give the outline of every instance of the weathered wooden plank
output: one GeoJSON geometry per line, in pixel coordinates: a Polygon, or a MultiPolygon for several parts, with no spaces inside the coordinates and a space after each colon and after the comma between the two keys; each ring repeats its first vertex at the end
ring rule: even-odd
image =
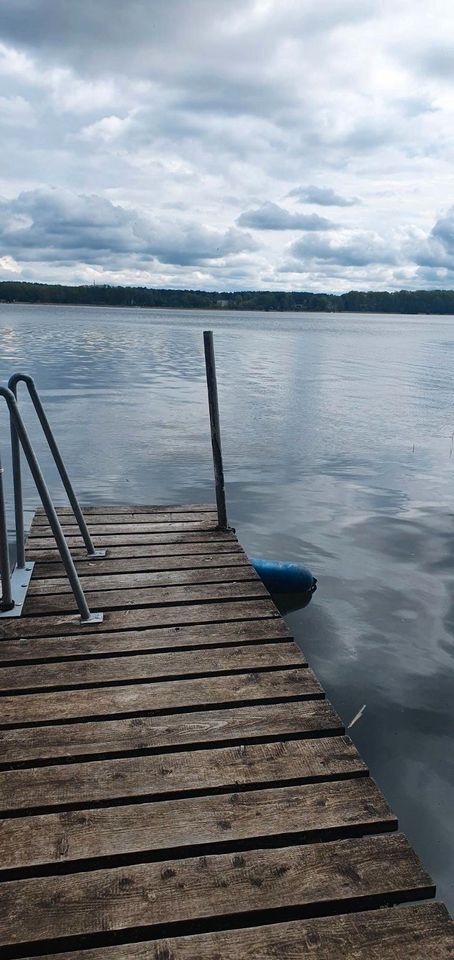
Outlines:
{"type": "MultiPolygon", "coordinates": [[[[135,559],[141,557],[149,558],[160,557],[183,557],[200,556],[212,554],[244,554],[235,537],[230,534],[223,540],[215,540],[211,534],[198,541],[187,541],[176,543],[158,543],[149,541],[142,544],[138,544],[122,546],[110,545],[107,551],[107,560],[135,559]]],[[[60,563],[61,557],[55,545],[42,550],[31,550],[27,545],[26,550],[28,559],[38,560],[40,564],[51,563],[60,563]]],[[[73,560],[87,562],[87,552],[85,548],[78,546],[71,549],[73,560]]],[[[92,565],[102,561],[91,561],[92,565]]]]}
{"type": "Polygon", "coordinates": [[[52,960],[166,960],[254,960],[303,960],[309,957],[313,960],[451,960],[454,955],[454,926],[443,904],[433,903],[392,908],[274,924],[138,943],[127,943],[110,947],[52,954],[52,960]]]}
{"type": "Polygon", "coordinates": [[[327,701],[309,699],[292,705],[292,713],[287,709],[286,716],[282,705],[266,703],[269,712],[257,710],[259,704],[251,704],[251,713],[240,714],[235,707],[219,710],[201,710],[186,714],[182,725],[182,715],[150,716],[87,722],[75,724],[64,723],[27,729],[26,736],[22,727],[10,728],[0,731],[0,762],[6,765],[52,760],[65,757],[94,757],[168,748],[173,749],[191,745],[237,742],[249,739],[273,739],[291,736],[340,736],[344,731],[341,721],[327,701]]]}
{"type": "MultiPolygon", "coordinates": [[[[187,604],[176,606],[133,608],[126,610],[105,611],[103,623],[91,623],[84,625],[83,632],[100,634],[120,630],[166,627],[208,623],[219,623],[228,621],[276,617],[280,616],[271,599],[262,598],[257,600],[215,603],[187,604]]],[[[80,634],[81,628],[79,615],[63,614],[61,615],[22,619],[0,620],[0,639],[10,640],[21,637],[32,638],[80,634]]]]}
{"type": "MultiPolygon", "coordinates": [[[[159,557],[132,557],[116,559],[109,557],[105,559],[89,560],[76,560],[76,568],[80,577],[85,576],[89,577],[147,572],[181,571],[222,567],[223,568],[248,565],[249,561],[245,554],[237,547],[235,552],[196,555],[159,557]]],[[[53,585],[55,580],[67,584],[67,576],[61,563],[37,563],[34,569],[30,588],[37,586],[38,582],[49,579],[53,585]]]]}
{"type": "MultiPolygon", "coordinates": [[[[213,512],[217,510],[214,504],[185,504],[181,505],[169,504],[156,505],[140,504],[81,504],[84,515],[89,516],[120,514],[142,513],[147,514],[158,514],[165,513],[178,514],[182,512],[213,512]]],[[[57,514],[62,517],[67,515],[73,516],[72,508],[68,505],[64,505],[56,507],[57,514]]],[[[44,510],[41,506],[36,509],[36,516],[41,517],[46,515],[44,510]]]]}
{"type": "MultiPolygon", "coordinates": [[[[101,684],[193,675],[205,675],[225,671],[273,668],[306,665],[306,660],[294,642],[280,643],[232,646],[211,650],[145,654],[140,656],[82,660],[26,666],[3,668],[0,672],[0,691],[7,691],[59,687],[79,687],[85,684],[101,684]]],[[[150,694],[148,684],[134,687],[138,702],[143,701],[144,706],[148,701],[150,694]]],[[[0,699],[0,723],[5,722],[3,708],[8,700],[0,699]]],[[[20,712],[20,703],[16,709],[20,712]]]]}
{"type": "Polygon", "coordinates": [[[336,779],[367,774],[367,769],[350,738],[341,736],[256,743],[246,742],[256,737],[301,734],[310,729],[315,708],[311,702],[293,703],[291,714],[286,705],[244,707],[231,710],[186,715],[184,725],[175,717],[144,718],[137,727],[129,721],[46,728],[41,734],[41,744],[37,746],[39,731],[29,731],[33,742],[28,744],[38,757],[47,752],[53,757],[70,753],[107,752],[113,748],[134,749],[138,746],[161,747],[197,743],[221,741],[228,735],[233,740],[243,740],[241,745],[105,760],[46,766],[0,772],[0,807],[3,811],[24,810],[145,797],[150,798],[197,790],[228,789],[293,782],[336,779]]]}
{"type": "Polygon", "coordinates": [[[254,913],[291,907],[314,911],[322,905],[339,910],[346,904],[357,906],[410,900],[433,895],[433,885],[403,835],[391,833],[357,839],[205,857],[135,865],[121,868],[14,881],[4,884],[0,904],[0,941],[3,945],[164,924],[171,928],[173,922],[234,916],[246,912],[253,919],[254,913]]]}
{"type": "Polygon", "coordinates": [[[269,839],[295,843],[317,839],[335,839],[356,834],[397,830],[397,821],[374,782],[367,777],[339,782],[328,782],[205,796],[42,815],[0,821],[0,870],[18,869],[35,866],[144,853],[160,859],[159,851],[174,849],[176,856],[181,856],[180,849],[208,845],[210,853],[216,853],[216,845],[242,841],[252,841],[254,847],[261,847],[269,839]]]}
{"type": "MultiPolygon", "coordinates": [[[[138,524],[174,523],[199,522],[206,521],[217,523],[217,513],[215,508],[203,511],[182,511],[177,513],[169,511],[152,514],[148,512],[128,510],[125,506],[123,514],[113,513],[102,514],[96,513],[90,515],[88,522],[90,529],[100,525],[119,524],[124,522],[138,524]]],[[[33,529],[45,527],[49,528],[47,516],[43,513],[35,515],[31,528],[33,529]]],[[[60,521],[65,527],[73,526],[76,531],[79,527],[73,515],[59,513],[60,521]]]]}
{"type": "MultiPolygon", "coordinates": [[[[92,531],[93,537],[96,537],[98,541],[106,535],[110,538],[117,536],[124,538],[120,542],[127,542],[130,535],[139,534],[144,537],[150,535],[156,534],[196,532],[200,533],[217,531],[217,523],[211,519],[207,521],[202,520],[197,522],[191,521],[181,521],[170,523],[129,523],[125,521],[117,524],[100,524],[93,526],[92,531]]],[[[47,539],[54,540],[50,526],[40,525],[30,529],[28,541],[31,546],[47,539]]],[[[84,542],[77,524],[68,524],[62,523],[62,529],[69,542],[77,541],[79,545],[84,542]]]]}
{"type": "Polygon", "coordinates": [[[287,704],[253,704],[247,707],[236,707],[219,710],[200,710],[186,715],[182,725],[181,715],[149,716],[109,720],[97,720],[75,724],[65,723],[28,729],[25,736],[22,727],[0,731],[0,762],[6,764],[50,760],[67,757],[87,757],[167,748],[176,749],[190,745],[273,739],[291,736],[338,735],[344,733],[341,721],[327,701],[308,699],[293,703],[291,713],[287,704]]]}
{"type": "MultiPolygon", "coordinates": [[[[258,577],[244,581],[187,584],[178,586],[137,588],[119,592],[108,590],[95,590],[86,592],[86,600],[92,610],[127,610],[131,607],[140,607],[198,603],[206,601],[210,602],[239,599],[252,599],[269,596],[267,589],[258,577]]],[[[23,609],[23,617],[77,612],[75,599],[72,593],[47,596],[27,596],[23,609]]]]}
{"type": "Polygon", "coordinates": [[[0,645],[0,664],[23,662],[38,660],[66,659],[113,654],[137,654],[169,649],[214,647],[254,643],[260,641],[286,641],[292,638],[282,618],[275,617],[266,619],[238,621],[187,626],[94,634],[79,634],[67,637],[20,639],[9,641],[4,640],[0,645]]]}
{"type": "MultiPolygon", "coordinates": [[[[170,532],[143,533],[129,533],[113,535],[100,535],[95,533],[92,538],[95,547],[107,547],[114,546],[154,544],[174,544],[202,542],[206,544],[210,542],[225,542],[235,539],[232,533],[208,529],[174,532],[173,525],[170,532]]],[[[30,559],[39,558],[40,551],[45,552],[52,548],[54,542],[51,537],[33,538],[27,542],[27,554],[30,559]]],[[[67,541],[69,548],[81,546],[81,537],[68,536],[67,541]]]]}
{"type": "MultiPolygon", "coordinates": [[[[132,573],[122,572],[117,574],[111,573],[104,576],[100,574],[80,577],[80,582],[84,591],[110,591],[114,590],[121,596],[124,590],[128,590],[149,587],[223,582],[234,583],[241,581],[258,580],[258,576],[251,565],[244,564],[237,566],[221,566],[171,571],[132,573]]],[[[31,581],[28,592],[28,597],[41,596],[51,597],[62,594],[71,594],[71,587],[68,579],[46,579],[31,581]]]]}
{"type": "Polygon", "coordinates": [[[85,717],[114,716],[120,712],[124,714],[146,711],[174,711],[185,708],[201,708],[214,704],[227,704],[238,702],[262,701],[312,696],[320,689],[315,683],[313,676],[306,668],[292,668],[261,672],[252,672],[190,679],[158,681],[144,685],[143,690],[136,685],[93,688],[7,697],[3,697],[0,702],[2,723],[18,726],[28,723],[58,721],[85,717]]]}

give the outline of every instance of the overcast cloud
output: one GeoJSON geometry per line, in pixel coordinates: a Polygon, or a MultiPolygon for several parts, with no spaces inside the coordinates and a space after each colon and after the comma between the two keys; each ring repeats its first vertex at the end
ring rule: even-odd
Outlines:
{"type": "Polygon", "coordinates": [[[342,291],[354,287],[381,289],[453,286],[454,282],[454,14],[446,0],[239,0],[25,0],[2,0],[0,7],[0,277],[65,282],[108,282],[215,289],[262,288],[342,291]]]}
{"type": "Polygon", "coordinates": [[[289,197],[294,197],[304,203],[310,203],[323,206],[337,206],[344,207],[353,206],[361,202],[358,198],[350,198],[342,197],[331,188],[312,185],[305,186],[307,187],[302,186],[294,188],[288,194],[289,197]]]}

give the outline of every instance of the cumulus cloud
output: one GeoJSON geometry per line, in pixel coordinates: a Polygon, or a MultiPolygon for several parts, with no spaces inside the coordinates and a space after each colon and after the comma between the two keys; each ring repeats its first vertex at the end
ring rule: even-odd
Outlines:
{"type": "Polygon", "coordinates": [[[358,197],[348,198],[344,197],[337,193],[332,188],[326,187],[320,187],[313,185],[309,185],[305,187],[301,186],[295,187],[289,192],[288,196],[296,199],[304,203],[317,204],[323,206],[329,206],[348,207],[356,205],[361,202],[358,197]]]}
{"type": "Polygon", "coordinates": [[[447,214],[437,220],[431,232],[431,236],[440,241],[447,251],[454,254],[454,207],[451,207],[447,214]]]}
{"type": "Polygon", "coordinates": [[[165,264],[191,265],[229,257],[245,251],[255,250],[257,245],[250,235],[235,228],[222,231],[189,222],[159,221],[134,209],[124,207],[96,195],[75,195],[63,190],[39,189],[23,193],[11,200],[0,202],[0,250],[5,257],[16,256],[25,261],[46,261],[57,262],[125,265],[130,261],[137,267],[141,262],[145,268],[153,258],[165,264]]]}
{"type": "Polygon", "coordinates": [[[415,238],[415,247],[414,258],[420,268],[438,272],[438,276],[446,276],[446,271],[454,271],[454,205],[442,216],[438,218],[428,236],[415,238]]]}
{"type": "Polygon", "coordinates": [[[318,261],[350,266],[367,266],[373,264],[396,264],[400,262],[401,256],[398,248],[394,247],[390,241],[370,231],[371,232],[354,232],[332,240],[317,236],[305,237],[292,244],[289,251],[293,258],[300,260],[314,259],[318,261]]]}
{"type": "Polygon", "coordinates": [[[322,231],[336,228],[336,224],[316,214],[305,215],[297,213],[292,213],[272,202],[266,202],[258,208],[243,212],[237,220],[238,225],[259,230],[291,230],[322,231]]]}
{"type": "Polygon", "coordinates": [[[427,233],[411,228],[396,230],[391,233],[381,234],[376,231],[342,230],[330,237],[319,233],[301,237],[287,247],[287,256],[279,269],[285,274],[313,273],[319,275],[321,269],[328,276],[332,276],[332,270],[347,270],[350,276],[359,277],[361,269],[368,268],[368,274],[377,277],[377,269],[384,268],[383,277],[392,278],[396,286],[414,285],[439,286],[445,284],[449,286],[454,282],[454,206],[441,216],[427,233]]]}
{"type": "Polygon", "coordinates": [[[12,257],[7,255],[8,256],[0,256],[0,276],[4,277],[6,275],[12,274],[16,275],[21,273],[21,269],[19,265],[12,257]]]}
{"type": "Polygon", "coordinates": [[[108,143],[126,135],[130,127],[133,120],[129,117],[122,118],[115,115],[111,115],[102,118],[94,123],[84,126],[79,133],[79,137],[83,140],[90,142],[98,140],[108,143]]]}

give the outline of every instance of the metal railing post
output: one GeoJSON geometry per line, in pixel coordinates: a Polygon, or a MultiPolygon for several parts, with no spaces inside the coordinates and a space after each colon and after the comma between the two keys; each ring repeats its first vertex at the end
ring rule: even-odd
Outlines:
{"type": "Polygon", "coordinates": [[[49,492],[17,405],[14,393],[7,388],[0,387],[0,396],[3,396],[7,403],[10,416],[13,422],[22,448],[30,469],[53,534],[57,544],[63,564],[71,586],[81,618],[81,623],[92,622],[99,622],[102,618],[102,614],[91,613],[84,595],[75,566],[49,492]]]}
{"type": "Polygon", "coordinates": [[[16,541],[16,566],[21,569],[25,569],[25,541],[22,488],[21,470],[20,449],[19,440],[15,426],[10,416],[11,449],[13,477],[14,501],[16,541]]]}
{"type": "MultiPolygon", "coordinates": [[[[20,381],[25,383],[53,457],[87,550],[88,556],[94,558],[105,556],[107,551],[95,549],[85,520],[67,471],[32,377],[25,374],[16,373],[10,379],[7,385],[17,400],[17,385],[20,381]]],[[[20,453],[16,430],[13,424],[11,431],[11,437],[13,453],[13,461],[15,500],[22,505],[20,453]]],[[[23,511],[16,510],[16,534],[18,538],[18,512],[22,517],[22,528],[21,532],[23,538],[23,511]]],[[[23,566],[25,562],[25,556],[23,556],[23,563],[17,566],[23,566]]]]}
{"type": "Polygon", "coordinates": [[[219,413],[215,358],[212,331],[203,331],[207,387],[208,395],[211,437],[215,481],[218,524],[220,530],[228,530],[225,491],[219,413]]]}
{"type": "Polygon", "coordinates": [[[0,610],[4,612],[11,610],[15,607],[15,603],[12,597],[11,580],[7,527],[3,480],[3,468],[0,456],[0,567],[2,591],[2,595],[0,599],[0,610]]]}

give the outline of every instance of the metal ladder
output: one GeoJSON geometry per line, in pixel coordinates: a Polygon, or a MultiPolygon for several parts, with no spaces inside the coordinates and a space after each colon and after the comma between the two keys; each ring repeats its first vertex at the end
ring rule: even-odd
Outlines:
{"type": "Polygon", "coordinates": [[[16,563],[12,573],[10,564],[2,467],[0,458],[0,563],[2,594],[0,598],[0,618],[20,616],[35,563],[25,561],[25,548],[21,464],[21,447],[27,461],[57,546],[79,610],[81,624],[98,623],[103,621],[102,612],[91,612],[88,605],[61,525],[19,409],[17,401],[17,386],[20,381],[26,385],[70,503],[87,551],[88,558],[95,559],[107,555],[105,550],[95,549],[83,515],[32,377],[18,372],[9,379],[8,387],[0,387],[0,396],[4,398],[9,410],[13,475],[16,548],[16,563]]]}

